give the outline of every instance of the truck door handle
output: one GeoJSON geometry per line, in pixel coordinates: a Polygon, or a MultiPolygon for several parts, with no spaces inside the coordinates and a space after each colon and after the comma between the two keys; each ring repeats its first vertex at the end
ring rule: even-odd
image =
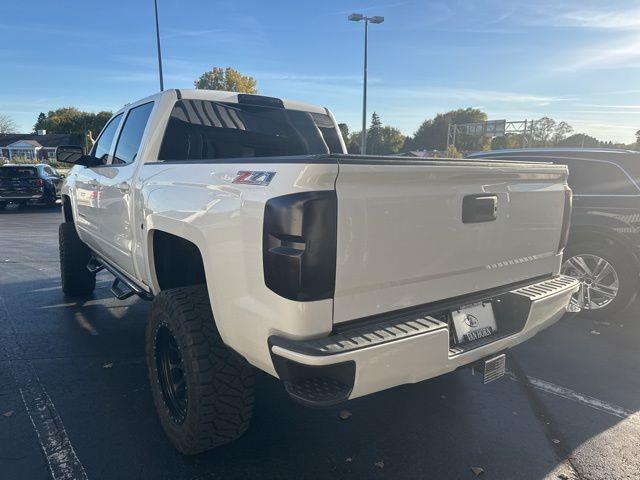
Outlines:
{"type": "Polygon", "coordinates": [[[128,183],[122,182],[118,184],[117,183],[116,187],[118,190],[124,193],[129,192],[130,188],[130,186],[128,183]]]}
{"type": "Polygon", "coordinates": [[[466,195],[463,199],[462,214],[462,223],[473,223],[486,222],[496,220],[497,216],[498,202],[498,197],[494,194],[474,194],[470,195],[466,195]]]}

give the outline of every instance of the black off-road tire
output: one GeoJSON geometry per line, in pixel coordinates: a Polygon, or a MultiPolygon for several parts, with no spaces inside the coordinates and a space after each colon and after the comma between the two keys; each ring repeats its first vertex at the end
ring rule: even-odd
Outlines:
{"type": "Polygon", "coordinates": [[[614,245],[609,245],[598,242],[583,242],[567,246],[563,256],[563,262],[568,259],[576,255],[585,254],[589,254],[599,256],[608,262],[614,269],[618,277],[619,288],[615,299],[605,306],[601,308],[591,310],[583,309],[579,315],[598,320],[610,320],[612,316],[628,308],[632,302],[637,298],[639,283],[638,271],[636,267],[636,261],[622,250],[614,245]]]}
{"type": "Polygon", "coordinates": [[[0,210],[4,210],[6,207],[7,206],[7,202],[0,202],[0,210]]]}
{"type": "Polygon", "coordinates": [[[146,353],[152,396],[164,431],[177,450],[184,454],[192,455],[209,450],[237,439],[247,430],[253,410],[254,394],[254,370],[244,359],[224,345],[216,328],[207,291],[205,286],[191,286],[162,291],[153,301],[146,331],[146,353]],[[175,410],[166,389],[159,373],[162,369],[161,338],[166,338],[169,333],[172,337],[180,357],[179,372],[172,371],[172,378],[185,379],[180,383],[187,406],[175,410]]]}
{"type": "Polygon", "coordinates": [[[60,268],[63,292],[68,296],[75,297],[87,296],[94,291],[96,282],[96,275],[87,269],[87,265],[90,259],[91,251],[78,236],[74,223],[65,222],[60,225],[59,230],[59,238],[60,268]]]}

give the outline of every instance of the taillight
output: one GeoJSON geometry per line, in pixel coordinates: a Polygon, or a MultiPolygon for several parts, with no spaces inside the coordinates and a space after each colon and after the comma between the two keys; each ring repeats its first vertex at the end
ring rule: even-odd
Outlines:
{"type": "Polygon", "coordinates": [[[559,245],[558,252],[562,252],[562,250],[566,247],[568,240],[571,220],[572,206],[572,190],[568,185],[564,185],[564,208],[562,220],[562,226],[559,245]]]}
{"type": "Polygon", "coordinates": [[[336,269],[337,217],[337,200],[335,191],[310,191],[281,196],[272,198],[266,202],[263,229],[263,267],[266,286],[276,293],[291,300],[310,301],[332,298],[334,294],[336,269]]]}
{"type": "Polygon", "coordinates": [[[40,187],[43,187],[44,185],[44,181],[41,179],[36,179],[36,185],[40,187]]]}

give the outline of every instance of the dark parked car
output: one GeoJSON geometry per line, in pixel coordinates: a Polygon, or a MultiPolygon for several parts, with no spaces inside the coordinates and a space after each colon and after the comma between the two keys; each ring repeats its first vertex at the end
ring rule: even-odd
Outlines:
{"type": "Polygon", "coordinates": [[[599,149],[554,148],[550,149],[523,149],[488,151],[471,154],[468,158],[497,158],[505,160],[550,162],[567,165],[569,170],[568,182],[573,191],[573,210],[569,242],[564,254],[563,273],[576,277],[581,280],[581,288],[573,300],[592,317],[604,318],[627,307],[635,298],[638,292],[640,269],[640,151],[599,149]]]}
{"type": "Polygon", "coordinates": [[[44,164],[36,165],[8,165],[0,166],[0,209],[4,208],[8,203],[18,203],[24,205],[33,203],[53,206],[60,197],[60,190],[64,176],[59,174],[52,166],[44,164]]]}

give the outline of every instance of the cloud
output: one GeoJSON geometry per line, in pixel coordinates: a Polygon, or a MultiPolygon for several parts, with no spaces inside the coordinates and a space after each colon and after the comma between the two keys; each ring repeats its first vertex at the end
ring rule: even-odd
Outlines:
{"type": "Polygon", "coordinates": [[[552,102],[566,101],[568,98],[554,96],[506,91],[488,90],[467,88],[445,87],[435,87],[437,88],[414,89],[405,89],[395,90],[390,93],[410,99],[423,98],[456,101],[462,101],[468,103],[486,103],[490,102],[507,103],[517,103],[536,104],[541,106],[548,105],[552,102]]]}
{"type": "Polygon", "coordinates": [[[566,26],[588,28],[621,30],[630,29],[640,29],[640,8],[613,11],[611,3],[606,10],[584,9],[569,11],[560,14],[556,19],[554,23],[560,26],[566,26]]]}
{"type": "Polygon", "coordinates": [[[554,70],[561,72],[586,70],[627,69],[635,69],[640,68],[640,35],[633,35],[606,45],[597,45],[592,47],[586,48],[581,51],[571,51],[571,57],[578,60],[564,62],[554,70]]]}

